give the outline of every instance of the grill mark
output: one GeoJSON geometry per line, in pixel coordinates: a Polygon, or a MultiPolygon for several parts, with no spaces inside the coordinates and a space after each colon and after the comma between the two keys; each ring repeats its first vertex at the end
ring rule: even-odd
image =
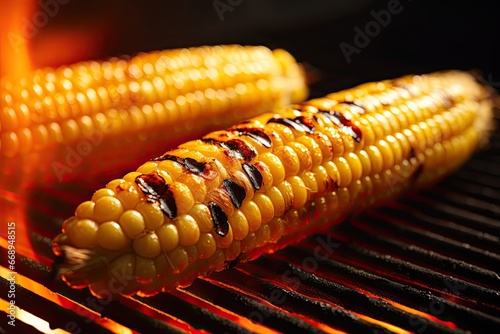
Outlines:
{"type": "Polygon", "coordinates": [[[416,155],[415,156],[415,151],[413,147],[411,147],[411,149],[409,153],[408,160],[409,160],[415,157],[416,155]]]}
{"type": "Polygon", "coordinates": [[[177,208],[174,195],[170,189],[168,189],[158,200],[161,209],[163,213],[169,217],[170,219],[174,219],[177,215],[177,208]]]}
{"type": "Polygon", "coordinates": [[[259,190],[262,187],[263,179],[262,175],[255,165],[247,164],[245,163],[241,166],[248,177],[252,185],[255,190],[259,190]]]}
{"type": "Polygon", "coordinates": [[[267,148],[271,148],[272,142],[270,138],[262,129],[256,128],[240,128],[235,130],[236,131],[241,135],[245,135],[250,137],[258,142],[267,148]]]}
{"type": "Polygon", "coordinates": [[[275,123],[282,124],[286,126],[302,132],[313,133],[313,131],[307,126],[299,121],[297,121],[297,118],[293,119],[289,118],[281,118],[275,117],[268,120],[267,124],[271,123],[275,123]]]}
{"type": "Polygon", "coordinates": [[[165,193],[169,186],[166,184],[165,179],[161,176],[155,171],[153,173],[140,175],[135,178],[135,182],[144,194],[154,196],[160,196],[161,194],[165,193]]]}
{"type": "Polygon", "coordinates": [[[250,161],[257,156],[257,152],[248,145],[243,141],[238,139],[232,139],[225,142],[220,142],[219,145],[224,148],[228,150],[238,158],[245,161],[250,161]]]}
{"type": "Polygon", "coordinates": [[[220,206],[213,202],[209,202],[208,205],[214,224],[214,231],[219,235],[223,237],[226,236],[229,230],[229,225],[228,218],[226,214],[222,209],[220,206]]]}
{"type": "Polygon", "coordinates": [[[175,198],[173,192],[169,189],[169,185],[165,182],[164,178],[159,175],[155,170],[153,173],[140,175],[135,178],[135,182],[144,194],[148,195],[147,201],[151,203],[157,202],[159,204],[162,211],[165,215],[171,219],[174,219],[177,215],[177,207],[175,202],[175,198]]]}
{"type": "Polygon", "coordinates": [[[308,129],[305,131],[311,134],[314,132],[314,126],[310,119],[304,116],[299,116],[295,118],[294,121],[295,122],[299,124],[306,129],[308,129]]]}
{"type": "Polygon", "coordinates": [[[186,169],[192,173],[197,174],[202,174],[206,171],[207,167],[207,163],[203,162],[200,162],[192,158],[183,158],[176,156],[168,154],[163,155],[163,156],[153,159],[153,161],[160,161],[167,160],[174,161],[180,164],[186,169]]]}
{"type": "Polygon", "coordinates": [[[222,182],[225,189],[228,193],[230,197],[232,203],[236,208],[240,208],[241,207],[242,203],[246,196],[246,192],[244,188],[240,185],[234,181],[229,179],[227,179],[222,182]]]}
{"type": "Polygon", "coordinates": [[[334,123],[348,133],[358,144],[361,140],[362,136],[361,130],[343,115],[340,112],[332,110],[328,111],[324,110],[320,110],[319,113],[327,117],[334,123]]]}

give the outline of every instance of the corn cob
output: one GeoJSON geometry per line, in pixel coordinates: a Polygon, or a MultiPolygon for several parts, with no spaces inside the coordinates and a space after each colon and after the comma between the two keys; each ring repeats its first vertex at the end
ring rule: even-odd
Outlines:
{"type": "Polygon", "coordinates": [[[147,296],[189,285],[196,278],[279,249],[306,236],[339,222],[352,213],[401,193],[406,188],[423,186],[435,181],[460,166],[487,136],[492,114],[492,103],[488,91],[466,72],[448,71],[370,83],[261,115],[223,131],[212,132],[201,139],[187,142],[159,157],[145,163],[136,170],[108,183],[106,187],[96,191],[90,201],[83,202],[76,208],[75,215],[63,222],[62,231],[53,241],[53,252],[64,259],[60,271],[65,282],[75,288],[89,287],[94,295],[107,298],[112,293],[147,296]]]}
{"type": "Polygon", "coordinates": [[[24,78],[3,78],[0,82],[0,153],[4,175],[19,174],[20,158],[29,161],[26,165],[49,168],[48,176],[79,177],[78,170],[101,172],[105,166],[116,168],[116,161],[105,159],[107,155],[126,145],[133,148],[122,161],[130,161],[128,168],[136,161],[142,161],[153,154],[158,154],[187,140],[197,138],[205,133],[231,125],[237,122],[291,102],[302,101],[307,93],[303,73],[291,55],[280,49],[272,51],[264,47],[230,45],[161,51],[139,54],[129,59],[112,58],[106,61],[89,61],[54,69],[41,69],[24,78]]]}

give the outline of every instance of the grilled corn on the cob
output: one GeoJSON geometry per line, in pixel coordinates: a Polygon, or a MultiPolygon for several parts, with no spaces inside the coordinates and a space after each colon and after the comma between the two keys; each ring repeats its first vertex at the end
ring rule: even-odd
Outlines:
{"type": "Polygon", "coordinates": [[[370,83],[259,116],[223,131],[210,133],[201,139],[187,142],[157,158],[145,163],[135,171],[108,183],[106,187],[96,191],[90,201],[83,202],[77,208],[74,216],[64,222],[61,233],[53,241],[54,254],[63,256],[66,262],[61,269],[63,279],[70,285],[78,288],[89,286],[94,295],[105,297],[111,293],[136,294],[146,296],[188,285],[196,278],[280,248],[303,237],[340,221],[354,210],[358,210],[399,193],[406,187],[427,184],[454,170],[468,158],[482,140],[486,139],[491,118],[492,104],[488,91],[467,72],[449,71],[370,83]]]}
{"type": "Polygon", "coordinates": [[[45,170],[43,181],[57,177],[60,181],[81,176],[83,172],[101,172],[107,168],[116,168],[118,161],[105,157],[125,145],[130,148],[126,159],[121,158],[122,164],[128,160],[128,168],[149,157],[188,140],[289,103],[302,101],[306,97],[307,89],[302,71],[291,55],[280,49],[272,51],[264,47],[229,45],[160,51],[140,54],[129,59],[112,59],[105,61],[89,61],[54,69],[41,69],[24,78],[1,78],[0,83],[0,157],[2,161],[2,172],[5,176],[18,175],[20,166],[36,166],[35,171],[45,170]],[[30,164],[22,164],[20,159],[28,160],[30,164]]]}

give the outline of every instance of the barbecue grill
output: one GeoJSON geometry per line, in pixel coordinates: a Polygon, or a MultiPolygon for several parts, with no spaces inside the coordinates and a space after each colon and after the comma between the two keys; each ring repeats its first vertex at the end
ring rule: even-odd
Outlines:
{"type": "MultiPolygon", "coordinates": [[[[3,233],[0,238],[0,306],[3,313],[0,319],[0,333],[286,333],[500,333],[500,169],[500,130],[492,134],[490,143],[457,172],[435,186],[384,204],[275,253],[195,281],[191,286],[149,298],[120,296],[117,300],[97,299],[87,289],[77,290],[70,288],[54,275],[52,268],[55,258],[51,249],[51,239],[60,232],[63,220],[72,215],[76,206],[112,178],[108,174],[68,183],[59,183],[36,187],[22,193],[12,190],[0,190],[0,217],[15,224],[16,238],[15,272],[8,268],[8,238],[3,233]],[[15,291],[15,328],[9,324],[9,292],[15,291]]],[[[318,96],[365,81],[392,77],[415,70],[423,72],[450,66],[461,67],[465,64],[452,64],[441,54],[431,66],[421,57],[427,50],[414,50],[415,37],[401,42],[400,54],[408,53],[415,68],[404,66],[394,59],[382,61],[387,55],[381,53],[372,58],[374,49],[366,49],[349,68],[339,50],[334,54],[314,52],[330,33],[320,34],[321,26],[303,30],[299,44],[275,31],[268,44],[276,40],[298,58],[328,65],[322,81],[312,86],[312,96],[318,96]]],[[[341,31],[337,39],[327,39],[335,48],[342,39],[352,39],[352,27],[367,22],[368,11],[357,21],[342,21],[329,31],[341,31]]],[[[392,24],[377,41],[380,51],[399,38],[397,22],[392,24]]],[[[419,22],[428,8],[412,3],[415,13],[413,20],[419,22]]],[[[225,31],[228,35],[215,43],[233,41],[229,26],[218,26],[217,34],[225,31]]],[[[148,38],[160,40],[164,32],[153,22],[157,35],[148,38]]],[[[261,41],[261,36],[257,34],[237,43],[261,41]]],[[[433,39],[434,45],[442,45],[441,34],[433,39]]],[[[240,21],[235,12],[226,22],[240,21]]],[[[436,12],[446,6],[432,3],[436,12]]]]}
{"type": "MultiPolygon", "coordinates": [[[[2,194],[1,207],[16,224],[15,303],[17,308],[16,333],[50,332],[95,333],[158,333],[162,332],[265,333],[283,332],[418,333],[496,333],[500,328],[500,278],[497,273],[500,266],[499,240],[500,230],[500,173],[496,167],[500,161],[500,132],[496,131],[486,150],[480,152],[460,170],[432,188],[411,194],[365,213],[288,248],[195,282],[191,287],[149,298],[123,297],[113,301],[95,299],[87,290],[73,290],[55,278],[51,269],[54,258],[51,249],[51,238],[59,232],[63,219],[69,216],[79,202],[105,181],[98,179],[91,182],[64,184],[32,190],[26,199],[8,191],[2,194]]],[[[1,310],[7,312],[11,273],[7,259],[7,239],[1,238],[1,310]]],[[[8,316],[1,316],[2,333],[12,331],[8,316]]]]}

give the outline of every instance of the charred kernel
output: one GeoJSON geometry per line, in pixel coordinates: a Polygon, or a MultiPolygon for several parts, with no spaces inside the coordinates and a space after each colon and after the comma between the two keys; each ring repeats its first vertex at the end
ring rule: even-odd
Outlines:
{"type": "Polygon", "coordinates": [[[179,235],[177,227],[173,224],[168,223],[163,225],[155,231],[160,243],[161,248],[163,252],[168,252],[175,248],[179,243],[179,235]]]}
{"type": "Polygon", "coordinates": [[[274,216],[274,212],[275,212],[273,204],[269,197],[263,194],[255,194],[253,200],[256,204],[258,207],[261,214],[261,223],[263,224],[267,224],[274,216]]]}
{"type": "Polygon", "coordinates": [[[139,256],[137,256],[135,260],[135,271],[136,281],[142,284],[147,284],[151,283],[153,279],[156,275],[156,269],[154,261],[152,259],[146,258],[139,256]]]}
{"type": "Polygon", "coordinates": [[[196,245],[198,249],[199,257],[201,259],[206,259],[213,255],[217,248],[215,239],[214,238],[210,233],[202,233],[196,245]]]}
{"type": "Polygon", "coordinates": [[[291,208],[293,204],[294,200],[294,193],[291,183],[286,180],[281,183],[281,184],[277,186],[278,189],[281,193],[283,197],[284,201],[285,208],[285,212],[291,208]]]}
{"type": "MultiPolygon", "coordinates": [[[[284,180],[285,176],[285,168],[282,162],[278,156],[274,154],[270,153],[266,153],[259,155],[258,160],[268,167],[270,174],[272,178],[272,185],[276,185],[280,183],[284,180]]],[[[264,176],[264,180],[267,178],[264,176]]],[[[281,147],[286,147],[285,145],[281,147]]]]}
{"type": "Polygon", "coordinates": [[[115,194],[116,193],[112,190],[107,188],[103,188],[98,190],[93,194],[93,195],[91,199],[94,203],[95,202],[100,198],[106,196],[114,196],[115,194]]]}
{"type": "Polygon", "coordinates": [[[212,231],[212,234],[216,242],[218,248],[226,248],[230,246],[234,239],[232,228],[229,224],[228,232],[223,236],[222,236],[218,234],[214,231],[212,231]]]}
{"type": "Polygon", "coordinates": [[[180,273],[184,271],[188,265],[189,263],[189,259],[188,255],[186,251],[182,246],[179,246],[174,249],[166,254],[165,255],[170,266],[171,270],[171,272],[176,273],[180,273]]]}
{"type": "Polygon", "coordinates": [[[146,201],[140,203],[136,206],[135,210],[141,214],[144,220],[146,229],[151,231],[156,229],[162,225],[164,221],[164,215],[161,210],[159,203],[149,203],[146,201]]]}
{"type": "Polygon", "coordinates": [[[154,233],[149,233],[133,241],[133,249],[137,254],[146,258],[154,258],[159,255],[161,251],[161,247],[160,242],[158,236],[154,233]]]}
{"type": "Polygon", "coordinates": [[[126,235],[131,239],[136,239],[144,233],[145,227],[144,219],[142,215],[138,211],[132,210],[127,210],[121,215],[119,220],[119,224],[126,235]]]}
{"type": "Polygon", "coordinates": [[[211,218],[211,214],[209,209],[206,205],[202,204],[195,204],[189,213],[195,220],[197,223],[199,227],[201,232],[208,232],[212,231],[214,226],[211,218]]]}
{"type": "Polygon", "coordinates": [[[252,185],[255,190],[260,190],[261,186],[262,188],[263,179],[262,175],[258,169],[258,168],[253,165],[244,163],[243,165],[242,163],[242,167],[244,171],[248,177],[252,185]]]}
{"type": "Polygon", "coordinates": [[[219,145],[227,150],[233,155],[237,158],[247,162],[251,160],[256,157],[257,153],[255,149],[248,144],[241,140],[237,139],[232,139],[225,142],[221,142],[219,145]]]}
{"type": "Polygon", "coordinates": [[[189,215],[180,215],[174,221],[178,231],[179,239],[179,243],[184,246],[191,246],[197,243],[200,235],[199,227],[197,223],[193,217],[189,215]]]}
{"type": "Polygon", "coordinates": [[[93,214],[95,203],[91,201],[85,201],[80,204],[77,208],[74,215],[80,219],[91,219],[93,218],[93,214]]]}
{"type": "MultiPolygon", "coordinates": [[[[281,146],[276,149],[274,153],[279,159],[284,167],[286,176],[292,176],[297,175],[300,169],[300,163],[299,158],[297,154],[291,147],[287,146],[281,146]]],[[[276,181],[273,182],[276,184],[276,181]]]]}
{"type": "Polygon", "coordinates": [[[229,218],[229,222],[232,228],[233,232],[233,236],[235,240],[241,240],[245,238],[249,231],[249,224],[246,217],[245,216],[240,210],[235,210],[231,216],[229,218]]]}
{"type": "Polygon", "coordinates": [[[229,227],[228,217],[227,216],[220,206],[213,202],[209,202],[208,207],[210,211],[213,222],[214,227],[214,231],[220,236],[224,236],[228,233],[229,227]]]}
{"type": "Polygon", "coordinates": [[[142,174],[136,177],[135,182],[143,193],[149,195],[158,196],[164,194],[168,188],[168,184],[166,184],[165,179],[159,175],[156,171],[149,174],[142,174]]]}
{"type": "MultiPolygon", "coordinates": [[[[175,182],[168,188],[167,195],[170,191],[173,197],[168,197],[167,201],[171,207],[170,208],[172,212],[176,211],[178,215],[184,214],[188,212],[193,207],[194,203],[194,198],[192,193],[190,189],[184,184],[179,182],[175,182]],[[172,203],[169,199],[173,199],[172,203]],[[173,209],[176,207],[176,210],[173,209]]],[[[173,214],[174,218],[177,215],[173,214]]]]}
{"type": "Polygon", "coordinates": [[[294,119],[277,117],[272,117],[274,118],[269,119],[267,123],[276,123],[284,125],[291,129],[293,129],[300,132],[308,131],[309,132],[308,128],[300,124],[295,122],[294,119]]]}
{"type": "Polygon", "coordinates": [[[119,217],[120,217],[124,210],[123,206],[120,201],[116,198],[111,196],[106,196],[97,200],[94,207],[94,218],[97,222],[114,221],[118,221],[119,217]]]}
{"type": "Polygon", "coordinates": [[[308,198],[307,193],[307,191],[305,185],[303,181],[300,177],[296,176],[295,176],[287,178],[287,180],[291,185],[293,192],[293,198],[292,207],[297,209],[304,206],[306,203],[308,198]]]}
{"type": "Polygon", "coordinates": [[[223,181],[223,185],[229,195],[230,198],[233,205],[237,208],[241,207],[242,203],[246,196],[246,193],[244,188],[234,181],[229,179],[227,179],[223,181]]]}
{"type": "Polygon", "coordinates": [[[274,243],[275,243],[283,236],[285,227],[285,223],[283,219],[279,217],[275,217],[275,218],[271,220],[268,224],[268,225],[270,229],[270,237],[269,242],[274,243]]]}
{"type": "Polygon", "coordinates": [[[153,197],[154,200],[158,201],[160,208],[162,211],[168,218],[173,219],[177,216],[177,208],[175,198],[172,192],[173,191],[168,190],[163,194],[162,193],[161,197],[153,197]]]}
{"type": "Polygon", "coordinates": [[[266,192],[266,194],[269,198],[273,204],[274,210],[274,216],[280,216],[284,214],[286,208],[285,204],[285,200],[282,194],[278,188],[273,186],[273,187],[266,192]]]}
{"type": "Polygon", "coordinates": [[[260,227],[261,223],[261,214],[259,208],[256,203],[252,200],[248,200],[250,201],[245,201],[240,209],[241,211],[245,216],[248,222],[249,227],[249,231],[252,232],[256,230],[260,227]]]}
{"type": "Polygon", "coordinates": [[[105,222],[99,226],[97,233],[97,240],[100,246],[105,249],[112,250],[119,250],[125,248],[130,242],[130,241],[125,234],[121,228],[119,224],[113,221],[114,222],[105,222]]]}
{"type": "Polygon", "coordinates": [[[87,219],[81,219],[75,222],[68,233],[69,241],[70,239],[71,244],[78,248],[94,248],[97,244],[97,232],[99,227],[94,221],[87,219]]]}
{"type": "Polygon", "coordinates": [[[272,143],[270,138],[262,129],[256,128],[240,128],[236,130],[240,135],[245,135],[250,137],[262,145],[267,148],[270,148],[272,143]]]}
{"type": "Polygon", "coordinates": [[[176,180],[179,182],[187,186],[191,191],[193,198],[195,202],[202,202],[205,198],[207,192],[207,188],[205,183],[202,177],[197,175],[191,174],[183,174],[176,180]]]}

